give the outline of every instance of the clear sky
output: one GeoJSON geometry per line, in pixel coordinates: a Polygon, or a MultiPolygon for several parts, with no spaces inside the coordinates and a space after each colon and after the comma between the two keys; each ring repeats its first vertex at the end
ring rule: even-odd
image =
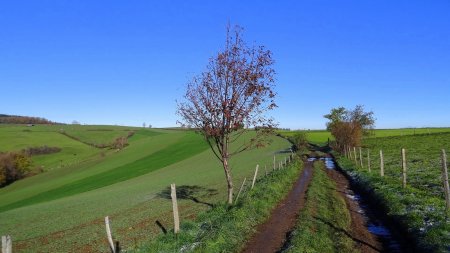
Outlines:
{"type": "Polygon", "coordinates": [[[262,44],[272,51],[276,61],[278,102],[279,107],[273,114],[282,127],[297,129],[317,129],[326,127],[322,116],[337,106],[353,107],[358,103],[375,112],[378,128],[437,126],[450,126],[450,0],[319,1],[134,1],[65,1],[61,0],[17,1],[10,0],[0,2],[0,113],[46,117],[54,121],[69,123],[74,120],[88,124],[116,124],[141,126],[143,121],[156,127],[176,126],[176,100],[181,98],[187,82],[195,75],[204,70],[209,58],[223,48],[227,22],[245,27],[244,39],[250,43],[262,44]]]}

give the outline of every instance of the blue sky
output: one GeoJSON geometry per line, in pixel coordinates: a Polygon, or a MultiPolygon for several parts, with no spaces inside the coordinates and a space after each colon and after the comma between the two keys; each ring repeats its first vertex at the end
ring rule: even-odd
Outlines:
{"type": "Polygon", "coordinates": [[[244,37],[247,42],[264,45],[273,52],[277,74],[278,108],[272,113],[282,127],[297,129],[318,129],[326,127],[322,116],[337,106],[353,107],[358,103],[375,112],[378,128],[438,126],[450,126],[450,4],[449,0],[383,1],[220,1],[41,1],[1,1],[0,9],[0,113],[39,116],[68,124],[74,120],[88,124],[116,124],[141,126],[143,121],[156,127],[175,126],[177,118],[175,100],[181,98],[187,82],[195,75],[204,70],[209,59],[223,47],[227,22],[245,27],[244,37]]]}

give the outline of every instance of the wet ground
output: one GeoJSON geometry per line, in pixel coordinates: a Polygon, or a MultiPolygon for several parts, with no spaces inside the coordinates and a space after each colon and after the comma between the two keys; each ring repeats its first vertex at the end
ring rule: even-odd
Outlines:
{"type": "Polygon", "coordinates": [[[319,158],[323,160],[326,166],[328,175],[336,182],[338,190],[343,197],[344,197],[352,218],[351,236],[358,244],[362,252],[408,252],[397,240],[386,224],[382,220],[373,210],[369,201],[354,191],[349,180],[336,165],[335,160],[331,157],[319,158]]]}
{"type": "Polygon", "coordinates": [[[342,196],[345,201],[351,217],[351,226],[346,233],[355,243],[358,251],[365,253],[370,252],[413,252],[407,241],[397,233],[392,233],[390,229],[396,229],[385,222],[385,216],[377,210],[377,206],[366,196],[359,193],[358,188],[353,185],[350,178],[345,173],[338,165],[332,156],[328,154],[324,157],[308,157],[305,163],[305,167],[298,179],[286,197],[277,206],[273,211],[268,221],[258,226],[257,231],[242,252],[256,252],[260,253],[269,252],[282,252],[284,248],[289,247],[289,234],[294,230],[297,218],[306,201],[306,192],[313,175],[313,163],[317,160],[323,161],[327,170],[327,174],[336,184],[336,191],[342,196]]]}
{"type": "Polygon", "coordinates": [[[305,201],[305,194],[313,174],[313,162],[305,162],[304,169],[288,194],[277,206],[272,212],[269,220],[257,227],[257,231],[252,238],[247,244],[245,249],[241,252],[250,253],[272,253],[277,251],[282,248],[290,231],[294,229],[299,212],[303,208],[305,201]]]}
{"type": "Polygon", "coordinates": [[[408,252],[394,237],[391,232],[381,219],[377,217],[376,213],[372,211],[368,201],[363,199],[360,195],[355,192],[349,180],[337,166],[333,158],[330,156],[319,158],[309,157],[305,163],[305,168],[287,196],[273,211],[268,221],[257,228],[257,232],[249,242],[243,252],[256,252],[260,253],[269,252],[278,252],[289,245],[286,239],[295,226],[297,217],[304,205],[305,201],[305,193],[313,174],[313,163],[317,160],[322,160],[327,168],[327,174],[336,184],[336,190],[344,198],[352,220],[350,229],[346,233],[356,244],[359,251],[366,253],[369,252],[408,252]]]}

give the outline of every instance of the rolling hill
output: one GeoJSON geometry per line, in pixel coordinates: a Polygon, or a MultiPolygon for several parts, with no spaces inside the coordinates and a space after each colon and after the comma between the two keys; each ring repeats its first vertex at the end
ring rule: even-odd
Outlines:
{"type": "MultiPolygon", "coordinates": [[[[107,252],[104,233],[103,216],[110,215],[114,236],[123,243],[124,248],[131,247],[151,238],[162,231],[155,223],[157,221],[165,227],[171,228],[171,202],[163,194],[171,183],[189,190],[189,196],[179,201],[181,219],[191,219],[214,203],[225,201],[226,185],[221,166],[201,137],[191,131],[135,128],[110,126],[63,126],[65,131],[69,136],[61,133],[61,125],[38,125],[31,127],[20,125],[0,125],[1,151],[22,149],[29,146],[49,145],[62,148],[62,152],[32,157],[34,164],[47,166],[47,172],[18,181],[0,190],[0,234],[10,234],[14,241],[14,249],[26,251],[81,252],[107,252]],[[129,146],[119,151],[111,149],[94,147],[89,143],[109,143],[119,136],[127,136],[130,131],[135,132],[129,139],[129,146]]],[[[236,185],[245,177],[251,176],[256,164],[271,166],[273,155],[284,156],[276,151],[288,149],[290,145],[285,139],[274,136],[272,144],[268,147],[242,153],[230,160],[236,185]]],[[[244,136],[243,141],[252,136],[244,136]]]]}

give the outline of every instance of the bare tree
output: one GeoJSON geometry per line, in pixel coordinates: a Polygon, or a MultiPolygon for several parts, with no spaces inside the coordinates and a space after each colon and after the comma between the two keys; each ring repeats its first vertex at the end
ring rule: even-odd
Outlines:
{"type": "Polygon", "coordinates": [[[270,140],[266,137],[273,131],[275,124],[273,119],[264,115],[268,111],[276,107],[274,99],[276,94],[274,90],[274,74],[272,53],[263,46],[247,46],[242,37],[242,28],[237,26],[233,29],[227,28],[225,48],[209,61],[206,71],[195,77],[188,83],[186,93],[182,102],[178,103],[178,113],[182,119],[180,125],[190,125],[203,135],[215,155],[221,162],[225,173],[228,190],[228,204],[232,204],[233,198],[233,191],[232,170],[229,164],[230,157],[247,149],[263,146],[270,140]],[[251,132],[249,138],[232,146],[230,144],[237,141],[245,132],[251,132]]]}

